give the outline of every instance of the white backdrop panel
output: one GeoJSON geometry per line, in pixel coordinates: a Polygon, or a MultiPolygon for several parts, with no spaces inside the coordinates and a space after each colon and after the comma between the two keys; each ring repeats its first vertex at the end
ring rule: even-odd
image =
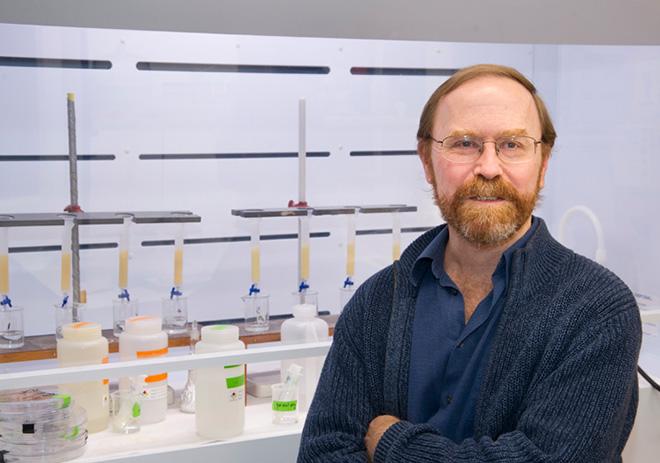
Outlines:
{"type": "MultiPolygon", "coordinates": [[[[80,203],[86,211],[189,209],[202,216],[202,223],[186,226],[186,239],[249,235],[248,221],[230,215],[231,208],[282,207],[297,195],[297,160],[289,159],[139,160],[140,154],[266,152],[297,152],[298,98],[307,100],[307,150],[330,152],[330,157],[308,159],[308,201],[313,205],[388,203],[409,203],[419,207],[418,213],[402,215],[402,227],[427,227],[440,223],[416,156],[349,156],[355,150],[414,150],[416,126],[424,102],[445,76],[352,76],[350,67],[455,68],[479,62],[497,62],[511,65],[534,77],[534,46],[512,45],[264,37],[0,25],[0,56],[111,61],[111,70],[0,66],[0,155],[59,154],[67,153],[66,92],[75,92],[79,154],[114,154],[114,161],[79,161],[80,203]],[[159,62],[304,66],[328,66],[331,72],[321,75],[137,71],[137,61],[159,62]]],[[[248,246],[247,242],[187,245],[184,276],[192,320],[241,317],[240,297],[249,287],[248,246]]],[[[43,162],[0,162],[3,178],[0,188],[0,212],[55,212],[68,205],[68,175],[65,161],[43,162]]],[[[52,305],[60,301],[58,255],[54,252],[12,253],[11,258],[12,297],[26,309],[27,334],[53,332],[52,305]]],[[[175,226],[133,226],[130,275],[131,294],[142,302],[145,312],[157,312],[171,282],[172,247],[142,247],[142,241],[174,238],[175,226]]],[[[321,309],[338,310],[338,289],[344,277],[344,218],[314,219],[311,230],[331,233],[329,237],[312,239],[312,287],[320,292],[321,309]]],[[[271,312],[290,313],[290,292],[296,288],[296,244],[294,240],[264,241],[262,251],[264,290],[271,294],[271,312]]],[[[116,292],[117,249],[81,251],[82,287],[87,289],[93,317],[110,327],[110,306],[116,292]]],[[[390,261],[390,235],[358,236],[357,283],[390,261]]],[[[59,229],[11,229],[11,247],[59,244],[59,229]]],[[[119,227],[82,227],[82,242],[118,242],[119,227]]],[[[295,219],[263,219],[262,234],[297,233],[295,219]]],[[[389,216],[359,216],[358,229],[391,228],[389,216]]],[[[404,246],[419,233],[403,233],[404,246]]]]}

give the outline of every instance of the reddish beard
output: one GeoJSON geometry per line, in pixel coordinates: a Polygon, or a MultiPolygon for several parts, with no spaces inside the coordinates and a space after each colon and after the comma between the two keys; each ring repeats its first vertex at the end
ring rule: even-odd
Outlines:
{"type": "Polygon", "coordinates": [[[540,173],[534,193],[527,195],[521,194],[509,183],[505,181],[500,177],[490,180],[478,176],[458,189],[450,200],[443,196],[438,195],[435,179],[433,179],[434,191],[434,198],[441,211],[443,217],[447,223],[469,242],[481,247],[491,247],[505,242],[513,236],[528,220],[539,198],[541,175],[540,173]],[[504,201],[497,204],[485,205],[479,205],[469,199],[479,197],[494,197],[504,201]]]}

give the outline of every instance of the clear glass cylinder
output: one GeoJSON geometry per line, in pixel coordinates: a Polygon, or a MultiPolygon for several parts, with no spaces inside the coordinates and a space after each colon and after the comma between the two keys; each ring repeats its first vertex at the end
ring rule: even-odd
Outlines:
{"type": "Polygon", "coordinates": [[[183,333],[187,331],[188,311],[187,297],[183,296],[177,296],[173,298],[164,298],[162,301],[162,327],[168,334],[183,333]]]}
{"type": "Polygon", "coordinates": [[[283,383],[272,384],[271,388],[272,404],[273,418],[272,422],[275,424],[293,424],[298,422],[298,387],[287,386],[283,383]]]}
{"type": "Polygon", "coordinates": [[[14,307],[1,306],[0,311],[0,349],[13,349],[23,347],[24,343],[24,331],[23,308],[14,306],[14,307]]]}
{"type": "Polygon", "coordinates": [[[293,301],[293,305],[309,304],[314,306],[316,309],[316,315],[318,315],[318,291],[307,290],[302,292],[292,292],[293,301]]]}
{"type": "Polygon", "coordinates": [[[112,418],[111,422],[113,431],[118,433],[127,434],[134,433],[140,430],[140,417],[141,413],[140,396],[136,391],[123,389],[115,391],[110,394],[110,407],[112,418]]]}
{"type": "Polygon", "coordinates": [[[129,301],[125,299],[117,299],[113,301],[113,335],[118,336],[124,331],[126,323],[126,319],[137,316],[138,310],[137,301],[133,300],[129,301]]]}
{"type": "Polygon", "coordinates": [[[267,331],[269,328],[269,295],[264,295],[257,294],[253,295],[246,295],[241,298],[244,304],[245,324],[245,328],[247,331],[256,332],[267,331]]]}

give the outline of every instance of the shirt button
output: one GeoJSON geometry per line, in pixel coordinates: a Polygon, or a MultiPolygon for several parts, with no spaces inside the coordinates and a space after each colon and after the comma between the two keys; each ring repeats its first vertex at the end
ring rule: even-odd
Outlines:
{"type": "Polygon", "coordinates": [[[457,344],[457,348],[462,348],[464,344],[464,342],[460,342],[457,344]]]}
{"type": "Polygon", "coordinates": [[[447,395],[446,399],[447,405],[451,404],[452,400],[452,396],[451,395],[447,395]]]}
{"type": "Polygon", "coordinates": [[[451,295],[456,296],[458,293],[458,291],[454,288],[449,288],[449,292],[451,295]]]}

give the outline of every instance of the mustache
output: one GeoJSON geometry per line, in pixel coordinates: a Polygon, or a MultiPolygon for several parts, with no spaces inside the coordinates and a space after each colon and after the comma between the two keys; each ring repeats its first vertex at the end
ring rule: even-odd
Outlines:
{"type": "Polygon", "coordinates": [[[499,177],[492,179],[486,179],[482,177],[476,177],[468,183],[461,186],[454,194],[454,200],[460,200],[478,196],[495,197],[506,200],[515,201],[520,196],[513,186],[499,177]]]}

